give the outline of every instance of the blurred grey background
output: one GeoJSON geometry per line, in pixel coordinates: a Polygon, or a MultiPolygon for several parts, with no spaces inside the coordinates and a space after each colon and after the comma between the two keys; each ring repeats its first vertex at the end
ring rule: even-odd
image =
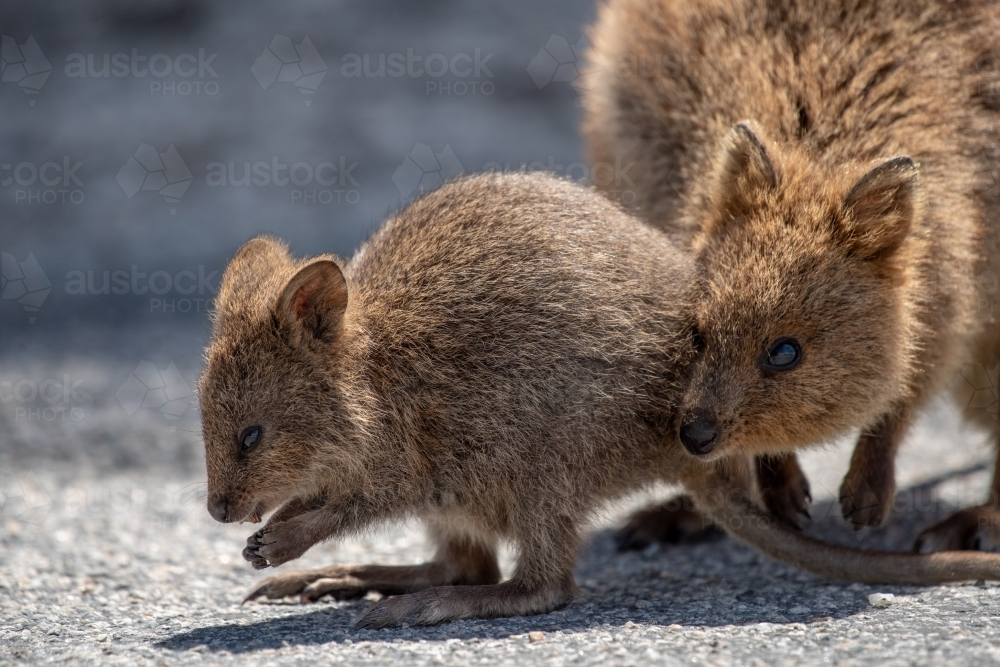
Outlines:
{"type": "Polygon", "coordinates": [[[64,461],[101,467],[175,462],[198,469],[197,419],[192,391],[208,331],[207,310],[226,260],[244,240],[266,230],[287,239],[294,252],[351,254],[386,216],[444,177],[487,169],[544,168],[588,181],[577,130],[580,111],[573,83],[585,27],[593,18],[590,2],[320,2],[248,3],[187,0],[89,0],[84,2],[0,3],[3,69],[0,85],[0,247],[3,279],[0,310],[0,467],[23,467],[27,461],[64,461]]]}

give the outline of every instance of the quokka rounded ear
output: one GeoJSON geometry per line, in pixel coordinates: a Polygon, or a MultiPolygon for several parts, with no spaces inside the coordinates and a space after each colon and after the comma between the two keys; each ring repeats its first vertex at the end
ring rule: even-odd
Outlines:
{"type": "Polygon", "coordinates": [[[276,305],[276,315],[292,336],[291,340],[293,344],[309,339],[332,340],[340,331],[348,301],[348,285],[340,268],[333,260],[323,259],[311,262],[297,272],[283,288],[276,305]]]}
{"type": "Polygon", "coordinates": [[[267,235],[259,235],[244,243],[237,251],[224,270],[219,289],[214,301],[214,312],[221,313],[233,308],[244,308],[248,300],[248,296],[261,290],[261,286],[277,271],[287,266],[291,261],[286,245],[280,239],[267,235]]]}
{"type": "Polygon", "coordinates": [[[713,190],[711,194],[717,213],[724,219],[745,215],[758,205],[762,195],[776,190],[778,186],[778,173],[765,145],[751,121],[744,121],[735,125],[728,133],[717,161],[713,190]]]}
{"type": "Polygon", "coordinates": [[[896,156],[880,162],[866,172],[851,188],[843,201],[845,241],[853,252],[866,259],[873,260],[889,256],[901,246],[909,231],[919,202],[918,165],[908,156],[896,156]]]}

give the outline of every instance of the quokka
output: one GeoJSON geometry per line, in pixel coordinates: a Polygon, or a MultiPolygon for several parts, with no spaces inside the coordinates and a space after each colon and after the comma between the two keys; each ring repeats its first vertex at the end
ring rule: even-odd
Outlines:
{"type": "MultiPolygon", "coordinates": [[[[917,411],[956,380],[965,365],[996,369],[1000,352],[1000,320],[976,282],[1000,272],[1000,4],[990,1],[806,0],[612,0],[603,5],[593,30],[590,63],[596,82],[585,94],[585,130],[592,161],[628,163],[634,181],[635,208],[645,219],[687,243],[695,255],[699,278],[695,320],[700,350],[681,404],[680,435],[689,452],[708,460],[739,454],[772,455],[760,462],[774,477],[772,510],[793,524],[807,507],[808,491],[791,452],[860,428],[861,434],[840,491],[841,512],[857,527],[882,524],[895,496],[894,458],[917,411]]],[[[919,537],[919,550],[989,548],[1000,543],[1000,471],[996,472],[989,503],[957,514],[919,537]]],[[[689,515],[661,509],[638,516],[623,539],[640,543],[689,515]]],[[[972,409],[965,411],[1000,439],[996,410],[972,409]]]]}

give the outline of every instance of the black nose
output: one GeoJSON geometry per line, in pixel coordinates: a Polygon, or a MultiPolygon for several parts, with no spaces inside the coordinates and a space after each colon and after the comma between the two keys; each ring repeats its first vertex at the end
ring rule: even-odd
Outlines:
{"type": "Polygon", "coordinates": [[[208,503],[208,510],[213,518],[220,522],[227,523],[231,521],[229,517],[228,503],[226,499],[222,498],[218,498],[214,499],[210,499],[208,503]]]}
{"type": "Polygon", "coordinates": [[[714,418],[706,412],[700,411],[688,412],[682,419],[679,431],[680,439],[687,450],[694,455],[705,455],[712,451],[720,438],[720,431],[714,418]]]}

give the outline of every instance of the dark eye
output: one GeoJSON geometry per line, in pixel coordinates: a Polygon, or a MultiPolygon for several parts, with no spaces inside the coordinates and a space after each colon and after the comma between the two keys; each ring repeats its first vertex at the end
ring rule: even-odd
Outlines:
{"type": "Polygon", "coordinates": [[[789,338],[783,338],[778,340],[768,348],[762,361],[762,365],[765,369],[784,371],[790,370],[799,364],[802,356],[801,349],[796,340],[789,338]]]}
{"type": "Polygon", "coordinates": [[[252,449],[257,445],[261,438],[262,430],[259,426],[251,426],[244,430],[240,437],[240,447],[242,452],[246,452],[252,449]]]}

